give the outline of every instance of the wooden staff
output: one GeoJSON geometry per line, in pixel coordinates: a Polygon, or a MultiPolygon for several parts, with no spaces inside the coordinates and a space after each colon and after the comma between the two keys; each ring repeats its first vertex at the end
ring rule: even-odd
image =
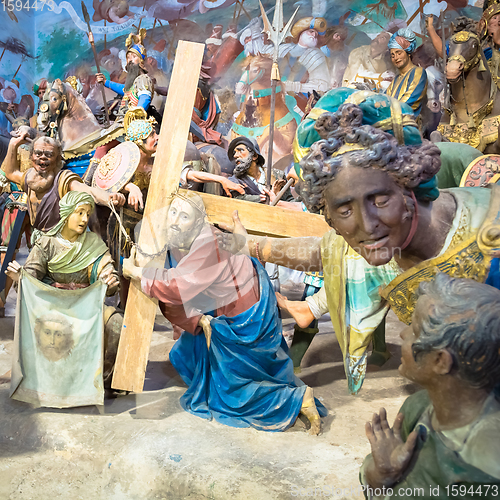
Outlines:
{"type": "Polygon", "coordinates": [[[272,73],[271,74],[271,104],[269,130],[269,145],[267,165],[266,185],[269,190],[271,186],[271,179],[273,148],[274,135],[275,115],[276,89],[277,82],[281,80],[278,65],[279,47],[289,33],[291,26],[299,7],[296,10],[288,22],[286,26],[283,26],[283,0],[276,0],[275,10],[273,20],[273,24],[270,23],[262,4],[259,0],[264,27],[263,32],[267,33],[270,41],[274,44],[272,73]]]}
{"type": "Polygon", "coordinates": [[[13,77],[13,79],[16,77],[22,65],[23,61],[19,64],[19,65],[13,77]]]}
{"type": "MultiPolygon", "coordinates": [[[[88,37],[93,51],[97,72],[101,73],[96,50],[95,47],[94,39],[90,24],[90,18],[87,9],[83,0],[81,1],[83,15],[88,27],[88,37]]],[[[106,128],[110,126],[109,112],[105,92],[104,86],[101,82],[101,90],[103,101],[105,113],[106,128]]]]}

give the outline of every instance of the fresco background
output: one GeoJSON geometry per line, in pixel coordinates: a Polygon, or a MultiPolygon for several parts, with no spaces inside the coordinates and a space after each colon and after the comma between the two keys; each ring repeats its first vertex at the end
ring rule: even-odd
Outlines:
{"type": "MultiPolygon", "coordinates": [[[[106,76],[116,81],[123,81],[122,61],[125,54],[123,50],[126,37],[139,26],[147,29],[148,70],[159,85],[167,85],[178,40],[182,39],[203,42],[211,37],[214,25],[221,24],[223,37],[229,27],[239,35],[253,18],[260,16],[258,0],[86,0],[102,69],[106,76]]],[[[97,106],[93,101],[97,92],[93,92],[93,76],[96,70],[92,52],[87,38],[80,0],[39,2],[35,5],[28,2],[4,0],[0,7],[0,78],[0,111],[5,100],[1,93],[14,77],[20,88],[15,100],[18,104],[25,95],[25,102],[30,102],[33,83],[43,77],[51,79],[77,75],[84,87],[84,94],[90,107],[97,106]]],[[[383,30],[393,31],[408,24],[419,36],[425,32],[423,13],[439,15],[441,10],[445,11],[446,24],[459,15],[466,15],[479,21],[482,11],[482,0],[468,4],[466,0],[300,0],[284,2],[285,21],[298,6],[297,20],[307,16],[323,16],[330,27],[342,25],[347,32],[342,48],[345,59],[353,49],[368,44],[383,30]]],[[[241,76],[245,55],[243,49],[232,65],[214,86],[214,90],[232,90],[241,76]]],[[[272,21],[274,0],[264,0],[263,5],[272,21]]],[[[4,134],[10,126],[0,112],[0,133],[4,134]]],[[[39,100],[35,97],[29,111],[34,113],[39,100]]],[[[419,43],[426,37],[420,36],[419,43]]],[[[225,123],[222,115],[221,126],[225,123]]]]}

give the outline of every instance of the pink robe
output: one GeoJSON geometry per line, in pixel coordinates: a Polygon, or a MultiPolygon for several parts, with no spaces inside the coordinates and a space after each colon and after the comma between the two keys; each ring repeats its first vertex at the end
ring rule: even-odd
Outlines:
{"type": "Polygon", "coordinates": [[[183,256],[176,250],[170,251],[174,267],[168,269],[144,268],[141,284],[143,292],[159,300],[162,313],[170,321],[192,334],[201,333],[197,323],[203,314],[210,313],[214,316],[224,315],[228,317],[233,317],[247,310],[259,300],[259,283],[250,258],[245,255],[234,255],[218,247],[215,228],[208,225],[202,229],[200,234],[194,241],[188,254],[183,256]]]}

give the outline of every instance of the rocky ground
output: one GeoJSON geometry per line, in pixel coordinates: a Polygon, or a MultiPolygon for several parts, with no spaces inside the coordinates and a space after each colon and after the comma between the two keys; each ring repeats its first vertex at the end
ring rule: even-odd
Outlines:
{"type": "MultiPolygon", "coordinates": [[[[61,410],[43,408],[37,409],[9,398],[11,358],[14,326],[15,292],[10,292],[5,319],[0,319],[0,500],[34,499],[39,500],[73,499],[98,500],[201,499],[276,500],[306,497],[365,498],[359,489],[358,470],[369,449],[364,430],[365,422],[383,405],[392,420],[406,397],[416,390],[398,375],[401,324],[393,316],[389,317],[387,332],[388,344],[393,356],[381,371],[369,373],[359,396],[348,395],[340,351],[328,317],[320,323],[320,330],[303,361],[302,380],[314,388],[315,394],[330,411],[322,421],[323,433],[317,437],[309,436],[301,419],[287,432],[271,433],[231,428],[190,415],[182,410],[179,399],[186,387],[168,361],[168,354],[173,342],[171,326],[161,315],[157,316],[146,376],[144,392],[106,401],[105,405],[61,410]]],[[[291,298],[300,294],[300,288],[290,286],[286,291],[291,298]]],[[[284,319],[284,330],[292,330],[292,319],[284,319]]]]}

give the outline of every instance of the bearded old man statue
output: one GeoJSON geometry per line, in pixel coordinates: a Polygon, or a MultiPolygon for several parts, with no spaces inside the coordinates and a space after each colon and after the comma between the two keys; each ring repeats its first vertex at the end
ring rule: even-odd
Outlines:
{"type": "Polygon", "coordinates": [[[146,29],[141,29],[140,34],[130,34],[126,41],[126,47],[127,49],[126,58],[127,63],[126,67],[127,75],[125,84],[116,83],[109,80],[101,73],[96,73],[96,82],[105,84],[103,85],[123,97],[118,113],[118,117],[123,117],[129,108],[138,106],[147,111],[152,99],[154,87],[151,78],[147,75],[147,71],[144,64],[147,54],[146,49],[142,43],[146,33],[146,29]]]}

